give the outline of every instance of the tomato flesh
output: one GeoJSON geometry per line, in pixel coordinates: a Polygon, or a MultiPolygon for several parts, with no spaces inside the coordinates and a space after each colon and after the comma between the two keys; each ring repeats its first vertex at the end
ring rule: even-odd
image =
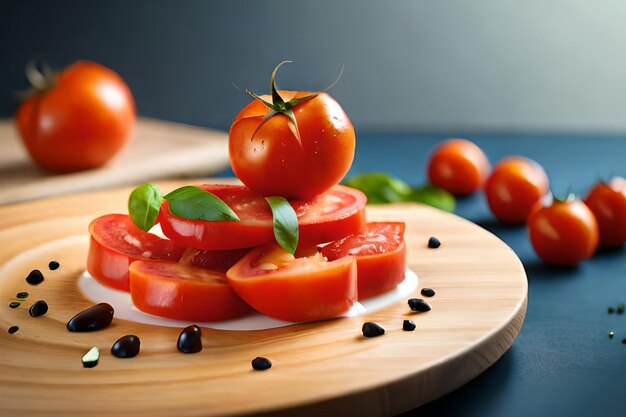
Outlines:
{"type": "Polygon", "coordinates": [[[405,224],[401,222],[373,222],[365,225],[358,233],[347,236],[322,248],[322,255],[331,261],[352,255],[356,257],[357,265],[358,296],[359,300],[382,294],[395,288],[405,279],[406,263],[406,245],[404,239],[405,224]]]}
{"type": "Polygon", "coordinates": [[[129,292],[129,279],[128,268],[130,264],[138,260],[178,260],[182,254],[184,248],[171,241],[146,232],[138,228],[132,221],[128,215],[118,214],[110,214],[97,218],[90,223],[89,230],[91,237],[87,265],[87,270],[98,282],[109,287],[129,292]]]}
{"type": "Polygon", "coordinates": [[[151,314],[178,320],[197,321],[221,321],[241,317],[252,312],[251,308],[238,297],[231,289],[223,273],[202,268],[184,265],[176,262],[160,261],[138,261],[129,266],[130,282],[130,291],[133,303],[139,310],[151,314]]]}
{"type": "MultiPolygon", "coordinates": [[[[274,238],[271,210],[264,198],[243,186],[231,185],[210,185],[200,187],[222,199],[239,217],[241,221],[225,221],[221,222],[183,219],[171,213],[167,200],[161,205],[160,220],[162,231],[167,237],[182,245],[207,250],[226,250],[252,247],[272,242],[274,238]]],[[[306,246],[335,240],[348,234],[356,232],[365,222],[365,212],[366,196],[359,191],[345,186],[337,185],[327,192],[309,200],[294,200],[290,202],[298,217],[299,223],[299,246],[306,246]]]]}
{"type": "Polygon", "coordinates": [[[205,268],[215,271],[224,272],[224,273],[229,269],[252,249],[248,248],[229,250],[206,250],[191,248],[186,248],[179,261],[181,264],[205,268]]]}
{"type": "Polygon", "coordinates": [[[245,256],[227,272],[228,282],[236,293],[253,308],[263,314],[281,320],[295,322],[320,320],[335,317],[347,312],[357,299],[357,271],[354,257],[344,257],[332,262],[325,261],[320,253],[306,258],[295,258],[277,245],[271,244],[256,248],[245,256]]]}

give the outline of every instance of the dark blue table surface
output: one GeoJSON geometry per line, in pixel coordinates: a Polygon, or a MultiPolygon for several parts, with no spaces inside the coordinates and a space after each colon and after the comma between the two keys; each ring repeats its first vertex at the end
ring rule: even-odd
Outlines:
{"type": "MultiPolygon", "coordinates": [[[[498,236],[515,251],[524,264],[529,282],[529,297],[527,315],[521,331],[510,350],[488,370],[461,388],[405,415],[435,416],[448,415],[489,417],[494,416],[626,416],[626,344],[621,343],[626,337],[626,314],[607,314],[607,308],[626,301],[626,249],[600,253],[573,269],[546,266],[534,253],[524,227],[512,227],[499,224],[490,213],[481,192],[458,201],[455,213],[482,226],[498,236]],[[610,330],[616,333],[612,340],[607,336],[610,330]]],[[[552,191],[557,195],[563,195],[571,185],[573,192],[584,195],[597,180],[617,175],[626,176],[626,136],[606,135],[475,134],[462,136],[473,141],[483,149],[493,163],[508,155],[521,155],[534,159],[544,167],[550,178],[552,191]]],[[[413,184],[425,182],[425,167],[429,151],[440,141],[449,136],[416,134],[364,134],[358,136],[356,157],[348,176],[361,172],[378,171],[386,172],[413,184]]],[[[230,170],[220,175],[233,175],[230,170]]]]}

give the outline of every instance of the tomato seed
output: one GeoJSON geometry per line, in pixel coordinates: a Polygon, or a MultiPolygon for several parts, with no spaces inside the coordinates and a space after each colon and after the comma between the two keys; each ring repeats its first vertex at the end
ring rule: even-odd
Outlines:
{"type": "Polygon", "coordinates": [[[19,292],[18,294],[17,292],[16,298],[21,299],[26,299],[29,295],[29,293],[27,292],[19,292]]]}
{"type": "Polygon", "coordinates": [[[425,300],[417,298],[412,298],[408,300],[408,304],[411,310],[417,312],[426,312],[431,310],[431,307],[425,300]]]}
{"type": "Polygon", "coordinates": [[[384,328],[378,324],[373,322],[367,322],[363,324],[362,328],[362,332],[364,337],[375,337],[383,335],[385,332],[384,328]]]}
{"type": "Polygon", "coordinates": [[[182,330],[179,336],[177,343],[178,350],[184,353],[196,353],[202,351],[201,329],[196,325],[191,325],[182,330]]]}
{"type": "Polygon", "coordinates": [[[47,303],[43,300],[37,300],[29,309],[29,313],[31,317],[38,317],[43,315],[47,313],[48,309],[48,307],[47,303]]]}
{"type": "Polygon", "coordinates": [[[22,304],[19,302],[11,302],[9,305],[9,307],[14,309],[20,306],[22,304]]]}
{"type": "Polygon", "coordinates": [[[258,371],[265,370],[271,368],[272,364],[270,360],[264,357],[257,357],[253,359],[251,363],[254,370],[260,370],[258,371]]]}
{"type": "Polygon", "coordinates": [[[37,285],[43,282],[44,278],[43,274],[37,269],[33,269],[28,275],[26,279],[27,282],[32,285],[37,285]]]}
{"type": "Polygon", "coordinates": [[[82,359],[83,367],[87,368],[91,368],[95,367],[98,363],[99,357],[99,351],[97,347],[92,347],[83,357],[82,359]]]}
{"type": "Polygon", "coordinates": [[[50,270],[54,270],[58,269],[60,265],[57,261],[54,260],[49,262],[49,268],[50,270]]]}
{"type": "Polygon", "coordinates": [[[68,321],[66,326],[69,331],[78,332],[86,332],[98,330],[108,327],[112,321],[114,313],[113,307],[107,303],[99,303],[80,312],[73,317],[68,321]]]}
{"type": "Polygon", "coordinates": [[[416,329],[416,325],[413,321],[409,320],[404,320],[403,323],[403,330],[406,331],[413,331],[416,329]]]}
{"type": "Polygon", "coordinates": [[[612,307],[608,307],[608,314],[613,314],[615,311],[616,310],[612,307]]]}
{"type": "Polygon", "coordinates": [[[624,339],[622,339],[621,343],[624,344],[626,344],[626,338],[624,339]]]}
{"type": "Polygon", "coordinates": [[[19,326],[13,325],[15,326],[11,326],[8,330],[9,335],[10,334],[14,334],[15,333],[19,330],[19,326]]]}
{"type": "Polygon", "coordinates": [[[433,236],[432,235],[429,239],[428,243],[428,247],[433,249],[438,248],[441,246],[441,242],[440,241],[437,237],[433,236]]]}
{"type": "Polygon", "coordinates": [[[140,340],[137,336],[133,335],[127,335],[118,339],[113,345],[111,349],[111,353],[116,357],[121,358],[130,358],[134,357],[139,353],[140,347],[140,340]]]}
{"type": "Polygon", "coordinates": [[[435,295],[435,291],[433,289],[429,288],[423,288],[421,291],[421,295],[425,296],[426,297],[431,297],[435,295]]]}

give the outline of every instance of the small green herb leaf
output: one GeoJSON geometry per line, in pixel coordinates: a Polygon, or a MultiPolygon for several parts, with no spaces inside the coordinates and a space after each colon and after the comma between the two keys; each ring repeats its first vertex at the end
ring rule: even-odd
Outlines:
{"type": "Polygon", "coordinates": [[[216,196],[206,191],[194,186],[184,186],[169,193],[164,198],[169,201],[169,207],[171,212],[175,215],[186,219],[195,220],[220,221],[239,221],[238,217],[230,207],[226,203],[216,196]]]}
{"type": "Polygon", "coordinates": [[[404,201],[412,201],[426,204],[450,212],[454,211],[456,203],[455,197],[447,191],[432,184],[428,184],[421,187],[413,189],[409,196],[404,201]]]}
{"type": "Polygon", "coordinates": [[[402,201],[411,194],[411,187],[403,181],[383,173],[374,172],[359,174],[344,182],[345,185],[355,188],[365,193],[368,199],[368,203],[373,204],[383,204],[393,202],[402,201]]]}
{"type": "Polygon", "coordinates": [[[129,197],[128,204],[128,208],[129,214],[133,222],[142,230],[147,231],[153,227],[157,218],[163,198],[159,189],[154,183],[146,183],[139,186],[132,191],[129,197]]]}
{"type": "Polygon", "coordinates": [[[273,214],[273,219],[274,235],[276,240],[285,250],[293,255],[295,252],[298,242],[299,230],[297,217],[295,211],[286,199],[282,197],[265,197],[266,200],[270,206],[273,214]]]}

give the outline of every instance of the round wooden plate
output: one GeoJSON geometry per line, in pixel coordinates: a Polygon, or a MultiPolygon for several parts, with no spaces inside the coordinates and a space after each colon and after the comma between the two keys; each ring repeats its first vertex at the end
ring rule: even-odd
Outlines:
{"type": "MultiPolygon", "coordinates": [[[[203,329],[203,352],[184,356],[175,349],[179,329],[116,320],[105,330],[89,333],[69,333],[64,325],[75,313],[91,305],[78,291],[76,281],[85,268],[88,245],[87,225],[95,216],[111,212],[125,212],[128,188],[61,197],[0,207],[0,296],[4,303],[0,310],[0,415],[94,416],[109,415],[189,416],[257,414],[371,416],[393,415],[416,407],[453,390],[491,366],[511,345],[522,325],[527,304],[527,282],[523,266],[512,250],[491,233],[463,219],[426,206],[410,204],[367,207],[368,220],[405,221],[409,268],[419,275],[419,288],[432,287],[437,294],[428,300],[433,309],[426,313],[411,313],[404,301],[363,317],[338,319],[266,330],[238,332],[203,329]],[[115,339],[130,333],[141,337],[141,353],[134,359],[117,359],[109,353],[115,339]],[[363,338],[360,330],[364,321],[378,321],[387,331],[381,338],[363,338]],[[96,368],[84,369],[80,358],[94,345],[102,352],[96,368]],[[39,298],[47,301],[50,310],[45,316],[31,318],[27,308],[39,298]],[[253,371],[249,362],[258,355],[272,360],[273,368],[264,372],[253,371]],[[36,287],[26,283],[25,276],[35,267],[43,272],[46,280],[36,287]],[[8,307],[19,291],[29,291],[29,298],[15,309],[8,307]],[[427,249],[427,240],[433,234],[442,240],[440,249],[427,249]],[[402,320],[411,318],[418,326],[414,332],[402,331],[402,320]],[[58,260],[62,266],[53,272],[48,269],[49,260],[58,260]],[[10,335],[7,329],[18,324],[19,331],[10,335]]],[[[182,184],[170,182],[160,184],[164,192],[182,184]]]]}

